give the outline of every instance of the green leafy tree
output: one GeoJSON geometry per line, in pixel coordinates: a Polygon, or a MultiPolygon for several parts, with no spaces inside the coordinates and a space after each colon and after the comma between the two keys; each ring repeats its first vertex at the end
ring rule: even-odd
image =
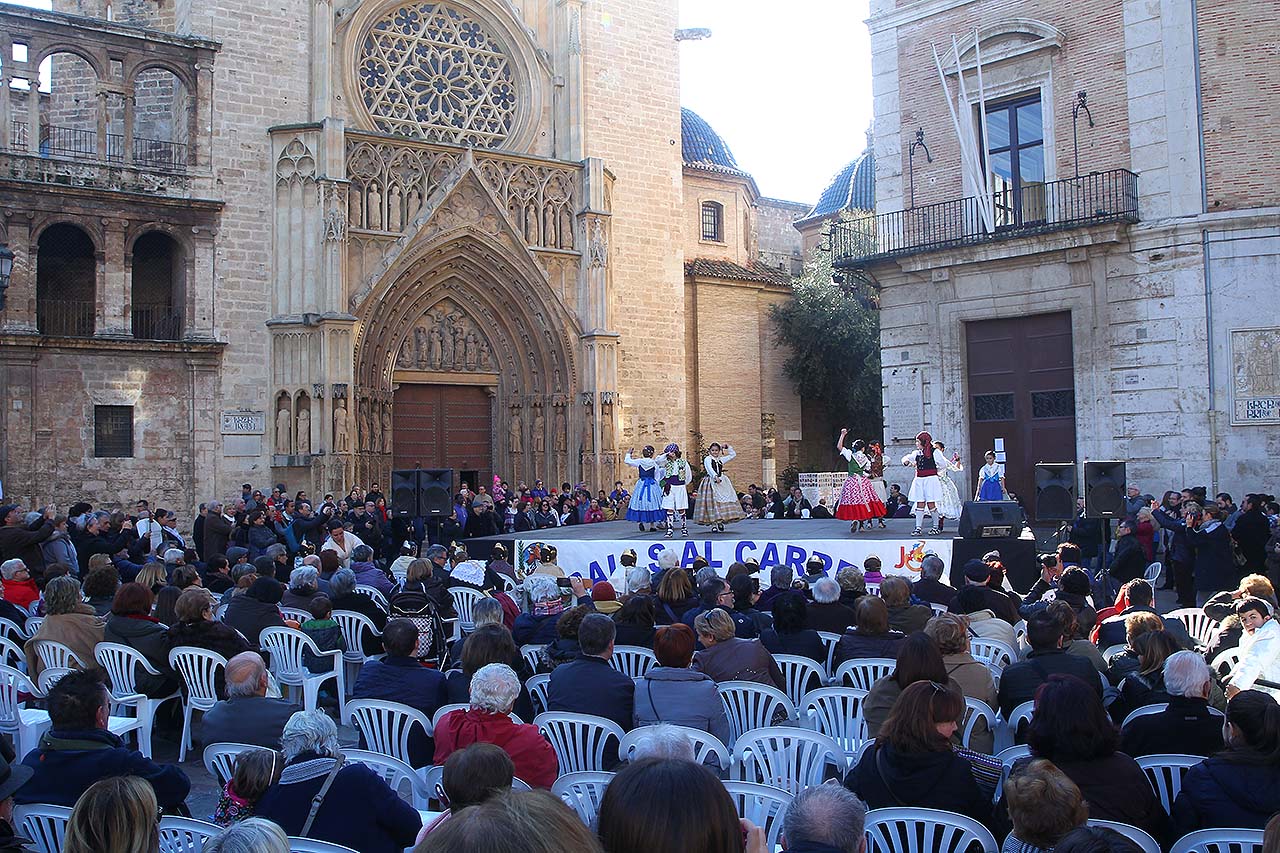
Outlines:
{"type": "Polygon", "coordinates": [[[833,423],[848,427],[853,437],[879,437],[883,429],[878,294],[871,281],[859,274],[836,270],[834,282],[831,252],[816,250],[793,286],[793,297],[772,308],[775,342],[786,346],[789,354],[783,369],[801,398],[826,406],[833,423]]]}

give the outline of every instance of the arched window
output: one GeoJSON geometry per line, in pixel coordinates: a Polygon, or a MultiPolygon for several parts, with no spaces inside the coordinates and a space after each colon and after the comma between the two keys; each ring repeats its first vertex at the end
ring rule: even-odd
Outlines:
{"type": "Polygon", "coordinates": [[[716,202],[708,201],[701,204],[701,236],[702,240],[718,242],[724,242],[723,226],[724,216],[723,206],[716,202]]]}
{"type": "Polygon", "coordinates": [[[156,340],[179,340],[182,334],[183,296],[183,256],[180,245],[168,235],[161,232],[149,232],[138,238],[133,247],[132,260],[132,329],[134,338],[156,340]]]}
{"type": "Polygon", "coordinates": [[[88,337],[94,334],[96,291],[96,256],[94,244],[88,235],[76,225],[61,223],[46,228],[40,235],[38,241],[36,280],[37,304],[37,326],[40,333],[46,335],[88,337]]]}

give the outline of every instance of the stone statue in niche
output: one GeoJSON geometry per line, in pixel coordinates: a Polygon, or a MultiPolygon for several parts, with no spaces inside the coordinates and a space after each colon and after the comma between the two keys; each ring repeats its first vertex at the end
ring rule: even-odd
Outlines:
{"type": "Polygon", "coordinates": [[[554,448],[556,453],[561,454],[565,453],[567,449],[567,430],[565,412],[565,407],[561,404],[557,404],[554,421],[554,448]]]}
{"type": "Polygon", "coordinates": [[[372,428],[370,422],[369,400],[360,400],[358,404],[360,427],[358,439],[360,448],[364,450],[370,449],[370,445],[372,433],[372,428]]]}
{"type": "Polygon", "coordinates": [[[593,406],[587,405],[583,407],[585,416],[582,437],[582,449],[584,454],[590,454],[594,453],[594,415],[593,406]]]}
{"type": "Polygon", "coordinates": [[[297,417],[296,454],[301,455],[309,455],[311,451],[311,438],[310,411],[304,402],[297,417]]]}
{"type": "Polygon", "coordinates": [[[607,265],[608,251],[608,242],[602,222],[598,219],[593,222],[590,241],[588,246],[589,254],[589,267],[593,269],[602,268],[607,265]]]}
{"type": "Polygon", "coordinates": [[[464,363],[467,369],[475,369],[477,362],[477,347],[478,339],[474,331],[471,331],[466,334],[465,340],[464,363]]]}
{"type": "Polygon", "coordinates": [[[601,445],[603,450],[609,451],[614,449],[614,424],[612,408],[612,404],[604,403],[601,407],[601,445]]]}
{"type": "Polygon", "coordinates": [[[430,331],[429,351],[426,364],[432,369],[440,370],[443,359],[443,335],[438,327],[433,327],[430,331]]]}
{"type": "Polygon", "coordinates": [[[338,453],[350,453],[350,427],[348,413],[343,400],[335,400],[334,421],[334,451],[338,453]]]}
{"type": "Polygon", "coordinates": [[[545,419],[541,407],[537,407],[533,418],[531,442],[533,452],[540,455],[545,453],[545,419]]]}
{"type": "Polygon", "coordinates": [[[450,365],[453,369],[458,369],[464,366],[465,362],[465,332],[460,325],[454,325],[455,320],[452,314],[450,320],[451,325],[450,330],[453,340],[453,358],[450,365]]]}
{"type": "Polygon", "coordinates": [[[392,449],[392,410],[391,403],[387,402],[381,405],[382,435],[381,449],[383,453],[390,453],[392,449]]]}
{"type": "Polygon", "coordinates": [[[512,454],[518,454],[523,452],[522,421],[520,415],[520,409],[518,405],[514,405],[511,409],[511,414],[508,423],[508,431],[509,449],[512,454]]]}
{"type": "Polygon", "coordinates": [[[411,362],[411,366],[419,366],[423,364],[430,346],[427,328],[421,327],[414,328],[413,339],[413,357],[411,362]]]}
{"type": "Polygon", "coordinates": [[[369,401],[369,412],[371,427],[369,445],[368,449],[373,452],[380,452],[383,444],[382,429],[383,423],[378,411],[379,405],[376,401],[369,401]]]}
{"type": "Polygon", "coordinates": [[[276,417],[276,442],[275,453],[281,455],[290,455],[292,451],[292,418],[288,408],[280,408],[276,417]]]}
{"type": "Polygon", "coordinates": [[[558,393],[562,391],[561,371],[558,366],[554,370],[554,383],[553,390],[558,393]]]}
{"type": "Polygon", "coordinates": [[[375,230],[381,230],[383,221],[382,212],[383,201],[382,196],[378,189],[377,185],[371,185],[368,190],[367,195],[367,202],[368,212],[366,220],[368,224],[368,228],[375,230]]]}
{"type": "Polygon", "coordinates": [[[412,188],[406,193],[405,200],[406,213],[405,218],[406,225],[412,225],[414,220],[421,208],[422,202],[422,197],[420,192],[416,188],[412,188]]]}
{"type": "Polygon", "coordinates": [[[348,213],[350,225],[358,228],[364,225],[363,207],[364,203],[364,195],[359,185],[353,184],[348,199],[348,213]]]}
{"type": "Polygon", "coordinates": [[[441,369],[451,369],[454,361],[454,339],[452,331],[452,322],[451,318],[446,318],[440,330],[442,334],[442,356],[441,369]]]}
{"type": "Polygon", "coordinates": [[[399,188],[393,184],[388,194],[388,230],[398,232],[402,230],[402,218],[401,196],[399,188]]]}
{"type": "Polygon", "coordinates": [[[491,352],[487,343],[480,341],[478,345],[478,368],[482,371],[488,371],[493,368],[491,352]]]}

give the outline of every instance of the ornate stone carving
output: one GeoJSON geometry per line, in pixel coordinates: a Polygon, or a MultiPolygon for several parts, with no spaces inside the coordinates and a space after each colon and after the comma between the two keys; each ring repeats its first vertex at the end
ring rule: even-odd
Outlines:
{"type": "Polygon", "coordinates": [[[332,385],[332,395],[334,399],[346,399],[348,387],[346,383],[336,383],[332,385]]]}
{"type": "Polygon", "coordinates": [[[557,454],[564,454],[567,449],[567,429],[565,407],[564,402],[557,402],[555,405],[555,410],[553,430],[554,449],[557,454]]]}
{"type": "Polygon", "coordinates": [[[461,306],[450,300],[445,300],[432,307],[405,337],[396,357],[396,368],[403,369],[467,372],[492,372],[492,345],[485,339],[481,324],[472,319],[461,306]]]}
{"type": "Polygon", "coordinates": [[[311,451],[311,428],[310,421],[311,417],[307,402],[303,399],[300,403],[300,409],[297,416],[297,426],[295,447],[297,455],[309,455],[311,451]]]}
{"type": "Polygon", "coordinates": [[[347,198],[347,187],[338,185],[331,185],[326,188],[326,199],[324,221],[324,241],[329,242],[341,242],[346,239],[348,223],[347,214],[348,203],[347,198]]]}
{"type": "MultiPolygon", "coordinates": [[[[613,450],[615,442],[613,410],[613,406],[611,401],[602,401],[601,407],[601,444],[602,450],[607,451],[613,450]]],[[[605,394],[602,394],[602,400],[605,394]]]]}
{"type": "Polygon", "coordinates": [[[381,451],[389,454],[392,450],[393,429],[392,424],[392,404],[389,402],[384,402],[380,405],[381,411],[381,428],[382,432],[381,445],[381,451]]]}
{"type": "Polygon", "coordinates": [[[285,184],[297,182],[307,182],[314,179],[316,166],[314,155],[304,142],[298,137],[294,137],[283,149],[277,161],[276,168],[276,178],[278,184],[285,184]]]}
{"type": "Polygon", "coordinates": [[[334,452],[339,453],[347,453],[351,451],[350,440],[350,425],[348,412],[344,404],[344,400],[339,399],[335,402],[334,417],[334,452]]]}
{"type": "Polygon", "coordinates": [[[510,454],[519,454],[523,452],[523,425],[520,413],[520,404],[513,404],[511,407],[511,412],[508,422],[508,442],[510,454]]]}
{"type": "Polygon", "coordinates": [[[317,399],[323,399],[325,394],[325,388],[323,383],[313,383],[312,387],[313,391],[313,397],[317,399]]]}
{"type": "Polygon", "coordinates": [[[292,451],[292,417],[288,408],[279,408],[276,417],[276,438],[275,453],[279,455],[290,455],[292,451]]]}
{"type": "Polygon", "coordinates": [[[582,449],[584,455],[593,453],[595,449],[594,428],[594,408],[590,401],[590,393],[584,394],[584,422],[582,434],[582,449]]]}
{"type": "Polygon", "coordinates": [[[531,440],[532,452],[540,456],[545,453],[546,446],[545,441],[545,432],[546,424],[541,405],[535,404],[533,419],[531,440]]]}
{"type": "Polygon", "coordinates": [[[606,267],[608,262],[608,239],[603,225],[600,219],[593,220],[588,252],[589,256],[589,269],[601,269],[606,267]]]}

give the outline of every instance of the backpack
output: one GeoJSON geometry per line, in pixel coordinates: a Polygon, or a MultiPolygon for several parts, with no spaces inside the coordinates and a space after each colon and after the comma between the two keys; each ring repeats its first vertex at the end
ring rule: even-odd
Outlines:
{"type": "Polygon", "coordinates": [[[391,618],[404,618],[410,620],[418,630],[418,641],[414,656],[421,662],[425,662],[439,669],[443,666],[446,649],[446,637],[443,622],[434,604],[422,589],[407,588],[396,594],[391,601],[391,618]]]}

